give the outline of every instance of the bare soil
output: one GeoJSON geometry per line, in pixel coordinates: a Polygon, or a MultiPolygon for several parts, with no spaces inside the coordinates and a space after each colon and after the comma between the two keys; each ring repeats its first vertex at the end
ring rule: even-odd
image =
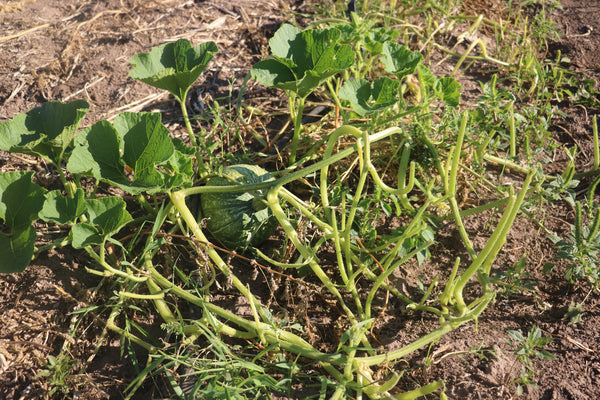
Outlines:
{"type": "MultiPolygon", "coordinates": [[[[128,77],[130,56],[160,44],[183,37],[195,44],[212,39],[221,49],[197,85],[196,96],[206,101],[235,91],[253,63],[267,56],[267,40],[282,22],[292,17],[290,11],[313,12],[310,4],[260,0],[216,1],[153,0],[55,1],[24,0],[0,2],[0,120],[7,120],[48,100],[86,99],[92,106],[82,126],[88,126],[101,119],[110,119],[125,110],[161,111],[166,123],[175,133],[183,128],[174,99],[128,77]]],[[[401,382],[406,390],[444,378],[448,396],[454,399],[508,399],[517,397],[515,381],[521,370],[506,339],[508,328],[528,332],[534,325],[542,329],[544,336],[554,339],[546,348],[557,357],[554,361],[532,359],[538,388],[527,386],[523,399],[596,399],[600,390],[600,300],[586,283],[567,284],[551,243],[532,221],[523,218],[516,221],[509,238],[494,267],[496,271],[505,271],[526,252],[528,280],[535,282],[535,291],[518,291],[498,297],[477,322],[453,331],[430,348],[414,353],[407,361],[409,369],[401,382]],[[581,322],[568,325],[563,319],[569,304],[585,301],[585,314],[581,322]],[[550,275],[541,271],[547,262],[558,263],[550,275]]],[[[110,283],[86,272],[89,261],[83,252],[63,249],[38,256],[22,274],[0,275],[0,399],[48,398],[49,384],[36,376],[46,366],[48,355],[57,356],[67,343],[78,363],[77,390],[67,398],[90,399],[118,399],[135,374],[129,356],[120,357],[118,337],[111,333],[94,354],[107,315],[84,319],[74,338],[69,335],[76,320],[70,313],[85,305],[105,301],[99,293],[110,293],[110,283]]],[[[563,7],[552,15],[562,37],[548,47],[547,58],[554,58],[560,51],[569,58],[568,68],[598,85],[600,72],[600,6],[596,0],[562,0],[563,7]]],[[[577,144],[584,152],[579,167],[582,171],[592,163],[591,117],[600,112],[598,98],[594,106],[584,107],[568,103],[556,104],[567,116],[553,122],[555,135],[567,146],[577,144]]],[[[376,336],[388,348],[398,347],[436,322],[417,315],[400,315],[391,304],[388,320],[376,336]]],[[[405,278],[408,283],[420,277],[447,276],[457,250],[457,235],[452,226],[443,227],[427,271],[415,270],[405,278]]],[[[40,184],[49,176],[49,167],[34,158],[0,152],[0,171],[34,170],[40,184]]],[[[570,205],[559,203],[546,209],[547,227],[558,234],[565,234],[574,214],[570,205]]],[[[473,218],[464,221],[476,247],[480,248],[491,234],[487,221],[473,218]]],[[[268,92],[251,82],[246,93],[273,107],[282,104],[278,92],[268,92]]],[[[312,341],[326,344],[331,322],[324,313],[314,327],[312,341]]],[[[467,96],[477,96],[477,82],[485,77],[465,74],[460,79],[467,96]]],[[[488,14],[499,1],[465,1],[471,12],[488,14]]],[[[138,393],[139,398],[167,397],[150,382],[138,393]]],[[[566,158],[557,151],[557,166],[547,166],[559,170],[566,158]]],[[[154,321],[146,319],[141,322],[151,326],[154,321]]],[[[269,299],[267,291],[261,297],[269,299]]]]}

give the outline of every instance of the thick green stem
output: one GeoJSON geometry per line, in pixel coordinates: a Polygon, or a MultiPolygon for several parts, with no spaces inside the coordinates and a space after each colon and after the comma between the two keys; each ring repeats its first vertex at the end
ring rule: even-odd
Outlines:
{"type": "MultiPolygon", "coordinates": [[[[296,162],[296,158],[297,150],[299,142],[300,133],[302,129],[302,120],[305,101],[305,98],[298,96],[295,100],[296,104],[292,112],[294,113],[292,116],[294,123],[294,133],[293,135],[289,163],[292,164],[296,162]]],[[[292,102],[291,98],[289,102],[292,102]]]]}
{"type": "MultiPolygon", "coordinates": [[[[359,160],[360,175],[349,211],[347,213],[345,207],[341,210],[347,218],[342,223],[343,242],[339,236],[335,240],[336,253],[338,257],[338,268],[344,280],[345,286],[352,294],[358,309],[359,314],[363,314],[363,307],[353,278],[348,279],[354,275],[352,259],[352,252],[350,247],[351,239],[351,230],[368,174],[368,170],[365,160],[365,154],[359,146],[357,149],[359,160]],[[342,244],[344,248],[342,251],[342,244]]],[[[321,172],[321,194],[323,199],[328,201],[327,168],[324,168],[321,172]]],[[[332,225],[338,226],[335,220],[335,211],[332,214],[332,225]]],[[[365,148],[368,148],[368,140],[363,140],[365,148]]],[[[369,135],[364,134],[363,139],[369,135]]],[[[327,146],[329,151],[331,146],[327,146]]]]}
{"type": "Polygon", "coordinates": [[[516,200],[514,196],[511,196],[505,211],[493,234],[477,257],[473,259],[470,266],[468,267],[458,279],[454,285],[453,291],[454,299],[459,316],[465,314],[467,307],[463,298],[463,290],[468,282],[480,269],[487,258],[492,252],[496,243],[503,243],[504,239],[502,236],[508,234],[508,229],[506,228],[506,224],[509,220],[511,211],[515,204],[516,200]]]}
{"type": "Polygon", "coordinates": [[[187,90],[182,99],[179,101],[185,125],[191,142],[196,152],[196,156],[198,165],[198,170],[200,177],[206,176],[207,172],[200,150],[196,137],[191,124],[185,103],[185,99],[187,94],[187,90]]]}
{"type": "Polygon", "coordinates": [[[531,174],[526,177],[521,190],[518,196],[511,195],[503,215],[495,230],[482,250],[479,254],[472,262],[468,269],[463,273],[457,281],[454,287],[454,299],[457,307],[458,315],[463,315],[467,309],[463,297],[463,290],[467,283],[480,269],[484,274],[489,275],[491,264],[505,241],[509,231],[523,201],[533,175],[531,174]]]}
{"type": "Polygon", "coordinates": [[[145,282],[147,278],[143,276],[135,276],[120,270],[114,268],[105,262],[103,255],[104,251],[104,245],[101,245],[101,254],[99,255],[93,251],[93,250],[89,245],[84,248],[88,254],[106,270],[106,274],[110,275],[114,274],[136,282],[145,282]]]}
{"type": "Polygon", "coordinates": [[[44,252],[55,248],[67,246],[72,241],[67,237],[63,237],[57,239],[53,242],[35,249],[34,254],[34,258],[38,256],[40,254],[44,252]]]}
{"type": "Polygon", "coordinates": [[[280,196],[287,202],[294,207],[295,207],[301,212],[303,216],[307,218],[319,228],[327,237],[331,235],[333,231],[333,227],[322,220],[315,215],[304,202],[286,189],[283,186],[280,191],[280,196]]]}
{"type": "MultiPolygon", "coordinates": [[[[333,86],[332,81],[333,80],[329,79],[325,82],[335,103],[338,110],[342,110],[344,108],[343,107],[340,101],[339,96],[336,89],[333,86]]],[[[337,81],[337,86],[338,88],[342,79],[338,77],[336,83],[337,81]]],[[[336,127],[337,125],[337,120],[336,122],[336,127]]]]}
{"type": "Polygon", "coordinates": [[[308,264],[313,272],[326,287],[338,300],[342,308],[353,325],[359,322],[351,311],[347,306],[344,301],[342,296],[334,284],[316,261],[313,252],[308,246],[304,245],[299,238],[295,228],[287,217],[278,200],[278,187],[276,186],[270,190],[267,196],[267,200],[272,211],[275,216],[284,230],[287,237],[301,254],[304,259],[309,260],[308,264]]]}
{"type": "MultiPolygon", "coordinates": [[[[254,306],[260,311],[262,316],[265,317],[263,312],[264,308],[255,298],[245,285],[234,275],[218,253],[213,247],[205,246],[205,250],[210,258],[221,272],[230,279],[232,283],[241,294],[248,299],[249,302],[254,302],[254,306]]],[[[185,202],[185,194],[184,196],[181,191],[170,194],[171,200],[185,222],[201,245],[209,242],[200,228],[195,218],[190,211],[185,202]]]]}
{"type": "Polygon", "coordinates": [[[512,158],[516,157],[516,134],[515,123],[514,108],[512,103],[511,101],[510,108],[509,128],[510,140],[510,148],[509,153],[512,158]]]}
{"type": "Polygon", "coordinates": [[[592,170],[597,170],[600,166],[600,150],[599,137],[598,130],[597,117],[595,114],[593,117],[593,124],[592,128],[593,132],[593,140],[594,162],[592,170]]]}
{"type": "Polygon", "coordinates": [[[505,242],[510,229],[513,224],[516,217],[527,194],[533,175],[533,173],[527,176],[519,193],[516,199],[515,204],[512,208],[505,228],[506,232],[501,236],[501,240],[495,242],[495,246],[490,255],[486,260],[483,266],[482,271],[485,276],[489,276],[491,270],[491,266],[497,255],[500,250],[505,242]]]}
{"type": "Polygon", "coordinates": [[[466,323],[478,317],[485,309],[489,303],[494,298],[493,293],[488,293],[482,297],[482,301],[467,314],[461,317],[453,319],[445,323],[437,329],[407,345],[399,349],[382,354],[373,356],[358,357],[354,360],[358,365],[371,366],[387,362],[391,362],[407,355],[431,343],[436,341],[449,332],[466,323]]]}
{"type": "Polygon", "coordinates": [[[63,148],[57,160],[57,163],[54,165],[58,172],[59,172],[59,176],[65,190],[69,198],[73,198],[75,193],[76,185],[74,188],[74,185],[69,183],[67,180],[63,170],[61,166],[63,160],[64,150],[63,148]]]}
{"type": "Polygon", "coordinates": [[[450,205],[459,233],[468,253],[472,259],[476,257],[475,251],[462,221],[459,208],[456,199],[456,192],[458,171],[464,138],[466,131],[466,127],[468,119],[468,114],[464,113],[462,116],[456,144],[454,147],[454,151],[449,154],[448,166],[449,170],[444,177],[446,178],[445,185],[446,193],[449,198],[450,205]]]}
{"type": "MultiPolygon", "coordinates": [[[[406,195],[414,188],[416,163],[411,162],[409,168],[409,176],[408,183],[405,182],[406,178],[406,168],[409,164],[410,154],[410,148],[405,148],[402,152],[398,174],[398,188],[395,189],[387,185],[380,177],[374,165],[372,164],[370,154],[370,139],[366,132],[363,137],[363,141],[365,144],[365,158],[368,171],[372,177],[377,187],[380,187],[384,192],[406,198],[406,195]]],[[[414,208],[408,204],[407,202],[402,205],[407,204],[409,209],[413,210],[414,208]]]]}
{"type": "Polygon", "coordinates": [[[449,167],[450,167],[450,173],[446,175],[447,182],[446,183],[446,190],[448,195],[452,197],[456,196],[456,186],[457,180],[458,168],[460,164],[460,160],[462,149],[463,144],[466,131],[466,127],[468,120],[468,114],[464,113],[461,119],[460,128],[457,136],[457,140],[454,149],[449,167]]]}
{"type": "Polygon", "coordinates": [[[444,386],[444,381],[437,381],[408,392],[405,392],[394,396],[396,400],[414,400],[432,393],[444,386]]]}
{"type": "Polygon", "coordinates": [[[455,197],[450,197],[449,199],[450,205],[459,234],[467,251],[472,259],[476,257],[476,253],[475,251],[462,221],[459,208],[455,197]]]}
{"type": "Polygon", "coordinates": [[[454,292],[454,288],[456,283],[456,277],[460,264],[460,257],[457,257],[450,275],[448,279],[445,287],[443,293],[439,297],[439,301],[444,310],[447,305],[448,305],[453,303],[452,294],[454,292]]]}
{"type": "Polygon", "coordinates": [[[486,161],[495,163],[503,166],[517,172],[524,174],[528,174],[531,172],[529,168],[521,166],[511,161],[494,156],[492,155],[486,154],[482,156],[486,161]]]}
{"type": "MultiPolygon", "coordinates": [[[[261,330],[266,341],[271,344],[278,344],[284,349],[294,353],[314,360],[327,362],[337,365],[345,365],[346,361],[346,356],[338,353],[334,354],[328,354],[320,352],[315,349],[308,343],[304,340],[296,335],[268,324],[260,322],[247,320],[231,312],[213,304],[180,288],[164,277],[153,268],[150,268],[151,277],[163,288],[168,290],[172,294],[190,303],[204,308],[209,312],[236,324],[248,332],[243,332],[235,330],[237,337],[247,338],[258,337],[258,330],[261,330]]],[[[231,330],[223,332],[229,334],[231,330]]]]}

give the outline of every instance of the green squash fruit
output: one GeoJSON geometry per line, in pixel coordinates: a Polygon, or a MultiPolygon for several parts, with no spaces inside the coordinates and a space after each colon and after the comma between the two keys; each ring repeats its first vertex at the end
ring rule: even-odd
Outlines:
{"type": "MultiPolygon", "coordinates": [[[[249,246],[256,247],[266,240],[274,231],[278,223],[267,204],[265,198],[269,189],[263,189],[247,192],[219,193],[205,193],[200,196],[201,213],[206,227],[212,236],[228,248],[245,250],[249,246]]],[[[260,167],[252,165],[239,164],[224,168],[221,175],[209,178],[206,186],[227,186],[237,184],[250,184],[266,182],[275,180],[272,175],[260,167]]]]}

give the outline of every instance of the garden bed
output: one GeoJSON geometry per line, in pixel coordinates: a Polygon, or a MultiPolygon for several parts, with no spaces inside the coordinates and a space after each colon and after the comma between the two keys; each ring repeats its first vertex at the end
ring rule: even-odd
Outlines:
{"type": "MultiPolygon", "coordinates": [[[[319,2],[227,1],[53,1],[4,1],[0,6],[0,122],[52,100],[69,101],[84,99],[91,107],[81,124],[82,129],[104,119],[112,122],[122,111],[158,111],[173,137],[185,138],[186,128],[178,105],[171,95],[129,77],[131,56],[182,37],[196,44],[213,40],[220,49],[192,90],[188,108],[196,116],[219,100],[225,121],[251,66],[269,55],[269,40],[284,22],[310,23],[321,10],[319,2]]],[[[556,248],[546,232],[528,216],[519,214],[490,272],[506,284],[477,320],[461,326],[396,362],[405,368],[397,388],[407,392],[443,379],[448,397],[459,399],[516,398],[520,385],[525,399],[594,399],[600,386],[600,359],[596,345],[600,340],[600,300],[585,278],[569,284],[564,275],[569,263],[558,258],[556,248]],[[523,364],[508,341],[510,329],[528,333],[535,327],[541,329],[541,336],[553,339],[542,347],[554,356],[554,361],[531,356],[531,385],[520,381],[523,364]],[[577,322],[565,317],[571,305],[581,304],[583,313],[577,322]]],[[[118,335],[104,327],[109,311],[101,307],[116,290],[111,278],[102,278],[85,271],[93,264],[85,251],[67,246],[40,254],[23,273],[0,275],[0,397],[8,399],[44,398],[54,389],[53,398],[119,398],[139,373],[132,365],[144,366],[146,352],[134,345],[139,354],[122,354],[118,335]],[[53,373],[51,357],[69,354],[69,367],[63,376],[53,373]],[[79,319],[73,312],[92,305],[102,310],[79,319]]],[[[580,151],[575,164],[577,173],[590,170],[595,162],[591,119],[600,112],[598,81],[600,77],[600,11],[594,1],[562,1],[563,7],[548,14],[561,36],[549,42],[539,60],[569,57],[554,67],[573,72],[570,96],[564,93],[547,103],[559,110],[548,123],[548,131],[559,144],[543,168],[546,174],[561,174],[569,163],[563,149],[576,145],[580,151]]],[[[318,280],[286,273],[273,266],[258,269],[253,260],[224,253],[232,268],[271,310],[290,312],[289,319],[304,321],[303,338],[320,351],[332,353],[349,325],[331,305],[336,299],[321,293],[318,280]]],[[[244,90],[245,113],[259,110],[267,116],[252,116],[251,129],[240,123],[234,135],[220,135],[228,123],[216,123],[214,118],[193,120],[195,130],[205,129],[219,143],[222,160],[242,151],[263,151],[255,132],[272,139],[282,130],[283,144],[292,140],[293,125],[284,130],[288,103],[282,92],[250,80],[244,90]]],[[[394,286],[416,300],[437,277],[441,282],[431,290],[441,293],[457,256],[470,258],[453,221],[440,221],[429,259],[419,265],[416,261],[392,276],[394,286]]],[[[438,319],[421,312],[409,312],[399,299],[376,298],[384,309],[373,331],[374,342],[392,352],[438,327],[438,319]]],[[[0,152],[0,171],[35,171],[35,182],[49,190],[61,188],[50,164],[28,155],[0,152]]],[[[533,212],[548,231],[562,238],[568,237],[576,209],[560,197],[533,212]]],[[[476,107],[482,93],[480,83],[489,82],[496,67],[480,60],[455,77],[462,87],[461,107],[476,107]]],[[[491,236],[501,213],[487,212],[462,219],[476,252],[481,250],[491,236]]],[[[214,303],[252,320],[254,312],[243,297],[234,297],[223,278],[221,290],[214,293],[214,303]]],[[[503,1],[463,1],[462,10],[475,18],[508,19],[508,12],[500,12],[503,1]]],[[[305,398],[319,393],[319,367],[305,369],[306,380],[296,380],[284,398],[305,398]]],[[[157,316],[144,307],[130,312],[130,319],[144,327],[161,343],[165,333],[157,316]]],[[[164,374],[147,379],[133,398],[170,398],[164,374]]],[[[458,59],[436,51],[423,61],[436,75],[450,75],[458,59]]],[[[64,228],[37,221],[38,247],[52,241],[64,228]]],[[[200,256],[173,239],[174,256],[187,258],[191,270],[200,256]]],[[[493,32],[482,28],[455,50],[464,52],[474,40],[492,42],[493,32]]],[[[285,243],[280,228],[261,249],[275,255],[285,243]]],[[[465,27],[459,24],[437,41],[451,49],[465,27]]],[[[463,185],[460,207],[476,206],[484,201],[463,185]]],[[[520,188],[524,177],[512,170],[497,179],[520,188]]],[[[408,221],[388,218],[376,230],[383,235],[408,221]]],[[[275,144],[262,160],[270,167],[282,167],[275,144]]],[[[290,189],[305,199],[315,187],[307,181],[290,189]]],[[[594,177],[582,177],[575,191],[581,201],[594,177]]],[[[319,249],[327,264],[335,264],[335,249],[319,249]]],[[[333,131],[337,122],[330,113],[322,122],[322,129],[333,131]]],[[[467,286],[468,296],[478,296],[478,288],[467,286]]],[[[101,190],[122,196],[126,193],[101,186],[101,190]]],[[[410,24],[419,24],[419,16],[411,16],[410,24]]],[[[187,318],[199,310],[185,308],[187,318]]],[[[245,346],[249,343],[241,340],[227,344],[245,346]]],[[[532,8],[530,18],[540,9],[532,8]]]]}

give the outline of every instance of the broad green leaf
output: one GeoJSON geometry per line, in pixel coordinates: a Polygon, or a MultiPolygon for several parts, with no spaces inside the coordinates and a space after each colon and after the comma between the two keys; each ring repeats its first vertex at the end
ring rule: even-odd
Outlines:
{"type": "Polygon", "coordinates": [[[379,55],[383,52],[383,48],[385,43],[395,40],[400,34],[398,30],[382,28],[373,28],[368,31],[364,37],[364,46],[367,51],[373,56],[379,55]]]}
{"type": "Polygon", "coordinates": [[[171,138],[171,140],[176,151],[180,152],[180,153],[188,156],[192,156],[195,155],[196,151],[194,148],[184,143],[181,139],[175,138],[171,138]]]}
{"type": "Polygon", "coordinates": [[[192,157],[195,153],[194,149],[186,144],[178,138],[171,138],[175,150],[167,162],[168,168],[171,171],[176,175],[183,175],[184,180],[192,180],[194,173],[194,160],[192,157]]]}
{"type": "Polygon", "coordinates": [[[434,87],[438,79],[437,76],[432,73],[430,69],[422,64],[418,64],[416,71],[418,75],[419,79],[419,82],[425,85],[430,87],[434,87]]]}
{"type": "MultiPolygon", "coordinates": [[[[169,161],[175,152],[173,143],[169,137],[169,131],[160,121],[160,114],[152,113],[122,113],[115,119],[114,126],[106,121],[101,121],[80,133],[75,140],[75,147],[66,167],[73,173],[90,175],[99,180],[103,180],[115,185],[131,193],[137,194],[143,192],[156,192],[180,181],[167,173],[157,169],[160,165],[168,169],[169,161]]],[[[184,162],[180,160],[178,167],[184,162]]]]}
{"type": "Polygon", "coordinates": [[[113,196],[114,197],[106,197],[95,199],[86,200],[87,212],[89,218],[88,222],[98,227],[104,235],[109,236],[117,232],[123,224],[131,220],[131,217],[126,210],[126,204],[122,198],[113,196]]]}
{"type": "Polygon", "coordinates": [[[194,160],[192,156],[195,154],[195,150],[179,139],[175,138],[171,138],[172,143],[175,150],[174,151],[166,163],[165,168],[171,172],[171,175],[166,177],[165,186],[169,188],[178,187],[188,187],[193,184],[194,170],[194,160]]]}
{"type": "Polygon", "coordinates": [[[356,26],[349,23],[336,24],[334,27],[340,31],[340,41],[343,43],[351,44],[356,42],[360,40],[361,32],[358,31],[356,26]]]}
{"type": "Polygon", "coordinates": [[[0,218],[9,229],[8,231],[0,232],[0,273],[22,272],[27,266],[33,257],[36,238],[36,232],[31,223],[36,220],[44,202],[46,190],[32,182],[33,171],[17,171],[0,173],[0,218]]]}
{"type": "Polygon", "coordinates": [[[279,58],[293,59],[292,55],[295,49],[299,47],[297,43],[298,38],[302,31],[296,27],[289,24],[283,24],[275,33],[273,37],[269,40],[269,44],[272,54],[279,58]]]}
{"type": "Polygon", "coordinates": [[[423,58],[421,54],[410,50],[404,46],[396,43],[386,42],[383,46],[382,55],[383,53],[383,61],[386,71],[395,75],[400,79],[407,75],[414,73],[416,68],[421,62],[423,58]]]}
{"type": "Polygon", "coordinates": [[[162,185],[164,179],[162,174],[157,171],[156,166],[164,163],[173,155],[174,147],[169,136],[169,131],[161,122],[161,115],[157,113],[122,113],[115,118],[113,125],[122,138],[123,150],[123,158],[125,162],[134,172],[134,181],[142,186],[162,185]]]}
{"type": "Polygon", "coordinates": [[[100,231],[90,224],[86,223],[79,223],[72,226],[70,234],[71,244],[73,248],[79,249],[91,245],[95,245],[103,243],[104,238],[100,231]]]}
{"type": "Polygon", "coordinates": [[[9,273],[22,272],[30,263],[34,254],[36,235],[35,228],[31,225],[14,230],[11,234],[0,232],[0,273],[9,273]]]}
{"type": "Polygon", "coordinates": [[[81,121],[89,109],[89,104],[81,99],[68,103],[63,103],[56,101],[48,102],[39,107],[34,108],[25,113],[16,115],[12,121],[0,122],[0,149],[12,152],[17,152],[37,156],[58,164],[61,156],[69,147],[81,121]]]}
{"type": "Polygon", "coordinates": [[[305,97],[309,94],[328,78],[352,66],[355,60],[355,54],[350,45],[343,44],[339,44],[340,32],[334,28],[327,29],[304,30],[298,43],[303,45],[294,51],[292,59],[298,66],[298,71],[296,75],[300,80],[297,85],[298,87],[297,92],[299,96],[305,97]]]}
{"type": "Polygon", "coordinates": [[[175,151],[172,156],[168,161],[168,166],[170,170],[174,172],[174,174],[166,179],[166,187],[176,187],[187,186],[193,182],[193,177],[194,173],[193,166],[193,159],[179,151],[175,151]]]}
{"type": "Polygon", "coordinates": [[[398,95],[400,87],[400,82],[386,77],[376,79],[372,84],[364,79],[357,79],[346,82],[340,90],[339,94],[341,98],[350,102],[355,112],[362,116],[368,115],[374,112],[382,110],[394,104],[398,101],[398,95]]]}
{"type": "Polygon", "coordinates": [[[84,193],[81,189],[77,189],[72,199],[63,195],[59,190],[55,190],[48,193],[42,209],[39,213],[39,217],[45,221],[50,222],[54,222],[58,224],[74,223],[78,217],[82,215],[85,211],[85,206],[84,193]]]}
{"type": "Polygon", "coordinates": [[[336,29],[320,29],[316,30],[310,30],[302,33],[302,37],[306,44],[306,48],[310,57],[310,63],[306,64],[307,69],[311,69],[319,73],[325,72],[330,68],[336,65],[337,49],[334,45],[340,38],[340,32],[336,29]]]}
{"type": "Polygon", "coordinates": [[[265,86],[279,88],[285,90],[296,91],[296,77],[291,69],[284,63],[278,59],[272,58],[257,62],[252,68],[251,73],[253,78],[265,86]]]}
{"type": "Polygon", "coordinates": [[[103,120],[96,123],[78,134],[75,140],[75,147],[67,164],[67,169],[74,174],[83,174],[90,175],[99,180],[103,179],[111,182],[120,183],[129,183],[124,174],[125,165],[121,158],[120,151],[121,143],[117,132],[111,124],[107,121],[103,120]]]}
{"type": "Polygon", "coordinates": [[[121,197],[104,197],[102,198],[86,200],[86,214],[88,218],[88,222],[75,224],[72,228],[71,233],[72,246],[76,248],[84,247],[88,245],[101,244],[108,238],[120,230],[122,226],[132,219],[130,215],[126,210],[126,205],[124,201],[121,197]]]}
{"type": "Polygon", "coordinates": [[[180,39],[175,42],[171,42],[151,49],[150,53],[138,53],[131,58],[130,62],[134,67],[130,73],[131,77],[146,83],[154,87],[166,90],[172,94],[181,102],[185,100],[185,94],[204,70],[212,58],[218,51],[216,44],[211,41],[193,47],[187,39],[180,39]]]}
{"type": "Polygon", "coordinates": [[[273,58],[258,62],[252,67],[251,72],[252,77],[264,85],[294,92],[303,98],[307,96],[328,78],[345,69],[349,68],[354,62],[355,54],[350,45],[340,43],[340,32],[337,28],[301,30],[285,23],[269,42],[273,58]]]}
{"type": "Polygon", "coordinates": [[[454,78],[450,77],[445,77],[438,80],[435,85],[434,88],[441,100],[446,104],[452,107],[458,106],[460,99],[460,94],[461,86],[454,78]]]}
{"type": "Polygon", "coordinates": [[[38,214],[42,207],[45,200],[46,190],[38,185],[32,182],[33,171],[16,171],[10,172],[0,173],[0,217],[6,226],[16,230],[25,228],[38,218],[38,214]]]}

